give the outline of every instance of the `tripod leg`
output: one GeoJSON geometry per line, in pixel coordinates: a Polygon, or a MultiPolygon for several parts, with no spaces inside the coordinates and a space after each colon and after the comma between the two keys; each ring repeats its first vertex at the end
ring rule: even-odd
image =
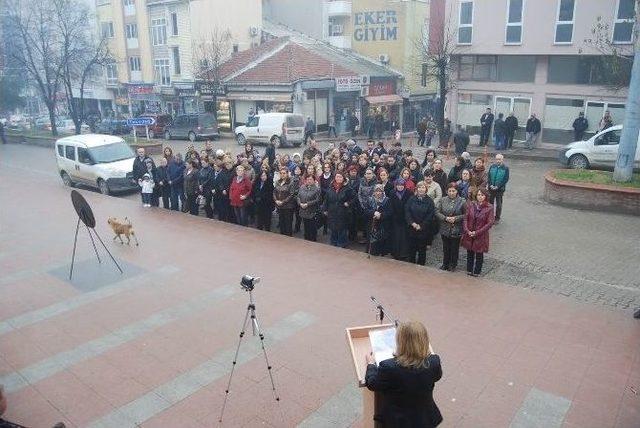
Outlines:
{"type": "Polygon", "coordinates": [[[96,247],[94,239],[92,235],[91,230],[89,227],[86,227],[92,243],[94,250],[95,253],[98,259],[99,263],[101,263],[101,260],[96,247]]]}
{"type": "Polygon", "coordinates": [[[104,243],[99,235],[95,229],[93,229],[93,231],[105,250],[108,254],[122,275],[123,271],[104,243]]]}
{"type": "Polygon", "coordinates": [[[280,398],[276,388],[274,379],[272,371],[272,366],[270,365],[266,349],[264,343],[264,335],[260,329],[258,320],[255,314],[255,310],[253,310],[251,315],[254,331],[256,331],[260,340],[261,347],[266,364],[270,380],[275,401],[278,403],[278,407],[280,411],[282,420],[284,424],[284,414],[282,409],[280,405],[280,398]]]}
{"type": "Polygon", "coordinates": [[[70,267],[69,280],[71,280],[73,271],[75,256],[76,249],[77,243],[77,239],[80,221],[80,217],[78,217],[78,219],[75,233],[74,242],[73,248],[71,265],[70,267]]]}
{"type": "Polygon", "coordinates": [[[219,420],[220,425],[223,421],[223,417],[227,402],[229,394],[233,376],[235,369],[239,353],[239,350],[246,330],[247,324],[251,310],[251,305],[247,306],[247,310],[239,337],[238,343],[234,357],[230,374],[227,386],[219,420]]]}

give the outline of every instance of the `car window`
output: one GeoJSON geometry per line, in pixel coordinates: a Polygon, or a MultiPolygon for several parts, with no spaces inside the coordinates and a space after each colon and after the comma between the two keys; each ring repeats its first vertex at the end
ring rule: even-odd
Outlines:
{"type": "Polygon", "coordinates": [[[250,118],[247,124],[248,127],[257,127],[259,124],[259,120],[260,118],[256,116],[250,118]]]}
{"type": "Polygon", "coordinates": [[[70,160],[74,160],[74,162],[76,158],[75,155],[75,147],[73,146],[65,146],[65,157],[70,160]]]}
{"type": "Polygon", "coordinates": [[[612,130],[598,136],[594,142],[595,146],[610,145],[615,145],[619,144],[621,136],[622,130],[612,130]]]}
{"type": "Polygon", "coordinates": [[[287,126],[290,127],[304,127],[304,120],[303,116],[297,115],[289,115],[291,116],[287,116],[287,126]]]}
{"type": "Polygon", "coordinates": [[[203,115],[198,118],[199,125],[205,128],[212,128],[216,126],[216,120],[215,116],[211,115],[203,115]]]}
{"type": "Polygon", "coordinates": [[[87,164],[92,164],[92,161],[88,151],[86,148],[78,147],[77,151],[78,155],[78,160],[80,163],[87,164]]]}
{"type": "Polygon", "coordinates": [[[66,156],[64,154],[65,149],[63,145],[58,145],[57,148],[58,155],[61,157],[62,157],[66,156]]]}

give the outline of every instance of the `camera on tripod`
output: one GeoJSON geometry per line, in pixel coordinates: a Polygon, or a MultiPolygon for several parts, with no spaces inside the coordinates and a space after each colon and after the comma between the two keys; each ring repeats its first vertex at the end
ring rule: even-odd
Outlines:
{"type": "Polygon", "coordinates": [[[253,277],[249,275],[244,275],[241,280],[241,287],[246,291],[252,291],[254,288],[256,284],[260,282],[260,277],[253,277]]]}

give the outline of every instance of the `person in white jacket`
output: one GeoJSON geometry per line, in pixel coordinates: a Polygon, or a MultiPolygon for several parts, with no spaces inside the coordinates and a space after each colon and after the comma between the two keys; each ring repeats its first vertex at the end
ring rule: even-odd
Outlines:
{"type": "Polygon", "coordinates": [[[153,191],[155,184],[149,173],[146,173],[142,178],[138,180],[138,183],[141,188],[143,207],[151,207],[151,202],[153,191]]]}

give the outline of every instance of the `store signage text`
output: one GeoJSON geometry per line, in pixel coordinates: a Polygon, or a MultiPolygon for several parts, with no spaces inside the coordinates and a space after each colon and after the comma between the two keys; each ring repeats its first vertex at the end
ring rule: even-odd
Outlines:
{"type": "Polygon", "coordinates": [[[376,41],[397,40],[398,36],[398,22],[396,10],[387,10],[385,11],[371,11],[359,12],[354,14],[354,39],[359,42],[376,41]]]}
{"type": "Polygon", "coordinates": [[[133,86],[128,86],[128,91],[129,95],[138,95],[149,94],[153,93],[153,86],[149,85],[150,86],[144,85],[137,85],[133,86]]]}
{"type": "Polygon", "coordinates": [[[362,80],[362,76],[350,76],[346,77],[339,77],[335,79],[336,83],[336,92],[360,91],[361,85],[363,84],[362,80]]]}

